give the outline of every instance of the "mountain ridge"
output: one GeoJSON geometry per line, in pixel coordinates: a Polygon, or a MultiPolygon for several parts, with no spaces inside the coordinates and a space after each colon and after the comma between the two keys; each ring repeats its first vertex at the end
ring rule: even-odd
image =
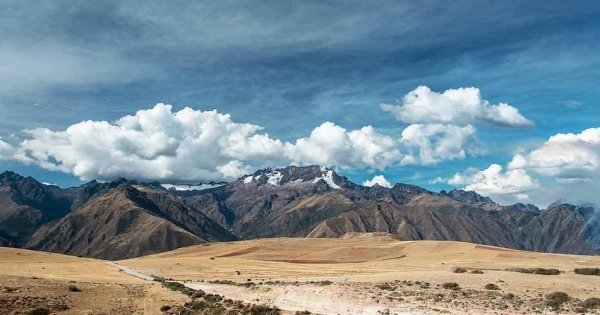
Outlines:
{"type": "Polygon", "coordinates": [[[356,184],[329,168],[317,166],[290,166],[283,168],[268,168],[243,176],[232,182],[205,189],[178,190],[165,188],[161,183],[144,183],[123,179],[103,183],[91,181],[78,187],[63,188],[41,184],[34,179],[7,172],[0,174],[0,245],[31,248],[108,259],[128,258],[204,242],[275,237],[341,237],[349,233],[388,233],[401,240],[454,240],[528,250],[580,254],[598,254],[600,250],[600,227],[595,209],[559,204],[542,211],[533,205],[517,204],[504,206],[474,192],[458,190],[435,192],[414,185],[398,183],[389,188],[377,185],[370,187],[356,184]]]}

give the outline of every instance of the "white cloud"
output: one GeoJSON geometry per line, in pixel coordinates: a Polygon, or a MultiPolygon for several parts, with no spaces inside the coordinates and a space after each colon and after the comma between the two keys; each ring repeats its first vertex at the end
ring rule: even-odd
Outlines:
{"type": "Polygon", "coordinates": [[[233,122],[229,115],[221,114],[214,111],[199,111],[188,108],[173,113],[170,105],[158,104],[154,108],[138,111],[134,116],[125,116],[113,123],[102,121],[86,121],[72,125],[63,131],[53,131],[45,128],[29,130],[30,138],[20,143],[18,150],[34,163],[44,168],[71,173],[83,179],[112,179],[116,177],[124,177],[143,180],[159,180],[173,182],[185,182],[201,180],[230,180],[250,170],[241,160],[256,159],[268,159],[279,154],[283,146],[279,141],[271,139],[265,134],[256,134],[262,128],[254,125],[233,122]]]}
{"type": "Polygon", "coordinates": [[[0,138],[0,160],[7,159],[12,159],[14,155],[15,151],[15,150],[12,145],[3,141],[1,137],[0,138]]]}
{"type": "Polygon", "coordinates": [[[589,128],[578,134],[569,133],[565,134],[560,133],[553,136],[540,146],[527,152],[514,155],[508,166],[507,170],[503,171],[501,165],[493,164],[485,170],[469,169],[464,172],[455,174],[447,183],[494,197],[498,196],[508,203],[522,200],[536,204],[543,207],[558,199],[579,199],[596,203],[600,202],[600,197],[597,192],[600,188],[600,128],[589,128]]]}
{"type": "Polygon", "coordinates": [[[532,122],[526,118],[514,107],[505,103],[494,105],[481,98],[480,89],[472,87],[446,90],[442,93],[433,92],[428,86],[420,86],[405,95],[400,105],[382,104],[380,109],[394,114],[395,118],[405,123],[434,123],[462,125],[466,125],[481,121],[503,126],[514,127],[531,126],[532,122]]]}
{"type": "Polygon", "coordinates": [[[449,184],[458,186],[461,185],[466,191],[475,191],[483,195],[494,197],[506,195],[513,195],[522,200],[527,199],[527,192],[537,187],[537,183],[527,174],[525,170],[517,169],[503,171],[503,167],[497,164],[492,164],[486,170],[469,169],[465,172],[461,173],[456,173],[453,177],[448,180],[449,184]]]}
{"type": "Polygon", "coordinates": [[[380,186],[389,188],[393,186],[387,181],[383,175],[376,175],[370,180],[368,180],[364,181],[362,185],[364,186],[371,187],[377,184],[378,185],[380,186]]]}
{"type": "Polygon", "coordinates": [[[313,130],[309,137],[299,139],[293,143],[286,143],[286,158],[295,163],[306,164],[335,165],[343,167],[368,167],[383,168],[400,160],[402,156],[398,148],[397,141],[390,137],[377,133],[373,127],[369,126],[349,132],[345,129],[331,122],[325,122],[313,130]]]}
{"type": "Polygon", "coordinates": [[[133,115],[124,116],[113,122],[89,120],[74,124],[63,130],[56,131],[45,128],[26,130],[29,136],[19,144],[12,145],[0,140],[0,158],[17,160],[27,164],[34,164],[46,169],[70,173],[84,180],[92,179],[109,180],[119,177],[148,181],[157,181],[173,183],[232,180],[250,172],[255,167],[270,166],[274,164],[315,164],[345,168],[360,168],[383,169],[391,165],[414,164],[434,164],[444,160],[465,158],[469,141],[476,129],[470,125],[460,126],[433,124],[417,124],[407,127],[398,138],[379,133],[371,125],[354,130],[347,130],[331,122],[326,122],[313,129],[309,136],[286,142],[271,137],[265,133],[261,133],[262,127],[233,121],[229,115],[211,111],[202,111],[186,108],[173,113],[171,105],[157,104],[152,108],[138,111],[133,115]]]}
{"type": "Polygon", "coordinates": [[[443,160],[464,159],[466,155],[469,142],[471,142],[476,130],[473,126],[469,125],[463,127],[451,125],[433,124],[414,124],[408,126],[402,133],[401,140],[404,145],[412,152],[403,158],[402,164],[420,164],[429,165],[438,163],[443,160]]]}
{"type": "Polygon", "coordinates": [[[560,133],[551,137],[543,144],[539,147],[523,155],[519,154],[514,156],[508,167],[515,169],[522,168],[530,170],[542,175],[551,176],[561,180],[570,181],[584,180],[593,178],[598,176],[600,172],[600,128],[591,128],[585,130],[578,134],[569,133],[565,134],[560,133]]]}
{"type": "Polygon", "coordinates": [[[83,179],[98,179],[109,180],[117,177],[178,183],[214,180],[231,180],[253,171],[249,165],[262,166],[278,163],[315,164],[362,168],[380,168],[399,163],[402,157],[397,139],[377,133],[371,126],[349,131],[328,121],[314,129],[309,136],[292,142],[283,142],[260,132],[262,127],[250,124],[233,122],[229,115],[211,111],[202,111],[186,108],[174,113],[170,105],[158,104],[152,108],[138,111],[135,115],[122,117],[114,122],[100,121],[85,121],[72,125],[60,132],[44,128],[28,130],[29,138],[14,146],[0,140],[0,157],[38,165],[46,169],[70,173],[83,179]]]}

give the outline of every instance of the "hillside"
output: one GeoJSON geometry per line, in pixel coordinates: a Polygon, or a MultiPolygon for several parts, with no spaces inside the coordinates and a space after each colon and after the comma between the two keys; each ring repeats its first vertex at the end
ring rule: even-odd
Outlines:
{"type": "Polygon", "coordinates": [[[37,231],[25,246],[34,249],[58,252],[82,256],[109,259],[140,256],[204,242],[221,240],[225,241],[234,240],[234,236],[200,213],[194,213],[176,200],[176,198],[166,193],[138,188],[126,183],[92,199],[56,222],[48,224],[37,231]]]}

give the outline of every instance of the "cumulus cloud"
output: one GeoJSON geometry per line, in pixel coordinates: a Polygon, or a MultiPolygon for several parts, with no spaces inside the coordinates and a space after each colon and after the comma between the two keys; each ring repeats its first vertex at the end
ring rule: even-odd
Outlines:
{"type": "Polygon", "coordinates": [[[375,175],[371,180],[367,180],[363,182],[363,186],[371,187],[375,185],[379,185],[380,186],[389,188],[393,186],[386,180],[386,178],[382,175],[375,175]]]}
{"type": "Polygon", "coordinates": [[[585,130],[578,134],[569,133],[565,134],[560,133],[551,137],[543,144],[539,147],[525,154],[516,154],[508,167],[515,169],[526,169],[531,170],[541,175],[552,176],[560,180],[568,181],[589,180],[599,175],[600,171],[600,128],[591,128],[585,130]]]}
{"type": "Polygon", "coordinates": [[[261,126],[233,121],[229,115],[211,111],[201,111],[187,108],[174,112],[171,105],[158,104],[152,108],[139,111],[133,115],[124,116],[113,122],[88,120],[70,126],[64,130],[55,131],[45,128],[27,130],[28,138],[14,146],[0,140],[0,158],[17,160],[38,165],[46,169],[70,173],[82,179],[93,179],[109,180],[120,177],[142,180],[154,180],[177,183],[216,180],[232,180],[253,170],[250,166],[259,167],[275,164],[316,164],[349,168],[374,168],[381,169],[400,162],[404,156],[400,151],[402,144],[400,140],[378,133],[371,125],[355,130],[347,130],[331,122],[326,122],[312,130],[309,136],[289,142],[284,142],[261,132],[261,126]]]}
{"type": "Polygon", "coordinates": [[[467,125],[481,121],[508,127],[521,127],[533,125],[531,121],[523,116],[517,108],[505,103],[494,105],[483,99],[478,88],[471,87],[454,89],[449,89],[441,93],[435,92],[426,86],[420,86],[405,95],[400,105],[382,104],[380,109],[391,113],[400,121],[408,123],[426,123],[467,125]]]}
{"type": "Polygon", "coordinates": [[[63,130],[52,130],[45,128],[26,130],[28,137],[20,143],[12,145],[0,140],[0,159],[10,159],[37,165],[45,169],[70,173],[84,180],[92,179],[109,180],[120,177],[148,181],[183,183],[216,180],[233,180],[252,171],[253,168],[280,164],[295,164],[300,165],[315,164],[345,168],[383,169],[392,165],[420,164],[429,165],[446,160],[466,158],[468,142],[476,130],[472,125],[460,126],[433,124],[414,124],[407,127],[400,136],[394,137],[377,132],[371,125],[354,130],[348,130],[332,122],[325,122],[312,130],[308,136],[289,141],[282,141],[262,132],[261,126],[233,121],[229,115],[214,111],[203,111],[187,108],[174,112],[171,105],[159,103],[152,108],[138,111],[133,115],[124,116],[113,122],[89,120],[74,124],[63,130]]]}
{"type": "Polygon", "coordinates": [[[358,130],[349,131],[331,122],[325,122],[313,130],[309,137],[301,138],[292,143],[286,143],[286,157],[293,162],[303,164],[335,165],[343,167],[365,167],[369,166],[377,168],[384,168],[389,165],[400,160],[402,155],[397,147],[397,143],[393,138],[377,133],[374,128],[370,126],[366,126],[358,130]]]}
{"type": "Polygon", "coordinates": [[[443,160],[464,159],[466,155],[468,145],[474,136],[476,130],[472,125],[462,126],[436,124],[413,124],[405,128],[401,136],[401,141],[411,152],[403,158],[402,164],[420,164],[429,165],[438,163],[443,160]]]}
{"type": "Polygon", "coordinates": [[[524,200],[528,198],[527,192],[537,187],[537,183],[527,174],[525,170],[519,169],[511,169],[504,171],[501,165],[496,164],[492,164],[485,170],[470,169],[462,173],[457,173],[447,181],[452,185],[462,185],[466,191],[475,191],[483,195],[495,197],[493,196],[513,195],[520,199],[524,200]]]}
{"type": "Polygon", "coordinates": [[[244,160],[260,159],[268,160],[282,154],[283,145],[280,141],[271,139],[267,134],[258,134],[261,127],[251,124],[237,123],[231,120],[230,116],[213,111],[199,111],[188,108],[173,113],[171,105],[157,104],[154,108],[138,111],[135,115],[122,117],[113,123],[102,121],[86,121],[72,125],[63,131],[54,131],[44,128],[29,130],[30,138],[19,144],[18,150],[30,161],[47,169],[71,173],[83,179],[112,179],[118,177],[124,177],[145,180],[160,180],[178,182],[202,180],[231,180],[248,171],[248,167],[243,164],[244,160]]]}
{"type": "Polygon", "coordinates": [[[523,200],[545,206],[557,199],[563,198],[572,199],[580,199],[592,202],[600,202],[600,198],[597,193],[600,188],[600,128],[589,128],[577,134],[571,133],[560,133],[550,137],[546,142],[528,152],[514,155],[505,171],[499,164],[492,164],[486,170],[470,169],[464,172],[455,174],[452,178],[445,180],[449,184],[462,187],[467,190],[473,190],[485,195],[498,196],[508,202],[523,200]]]}
{"type": "Polygon", "coordinates": [[[0,138],[0,160],[7,159],[12,159],[14,155],[15,151],[12,145],[9,144],[3,141],[1,137],[0,138]]]}

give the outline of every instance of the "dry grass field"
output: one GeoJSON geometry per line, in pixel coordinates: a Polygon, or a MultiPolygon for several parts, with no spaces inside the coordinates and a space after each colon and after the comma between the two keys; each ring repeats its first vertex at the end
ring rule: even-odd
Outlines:
{"type": "Polygon", "coordinates": [[[188,247],[169,252],[118,262],[143,273],[181,280],[187,280],[192,287],[246,301],[259,301],[290,310],[308,310],[312,312],[329,314],[426,313],[535,313],[548,312],[546,295],[556,291],[566,292],[571,300],[560,307],[560,313],[571,313],[584,310],[577,306],[589,298],[600,298],[600,277],[574,274],[572,269],[583,267],[600,267],[600,257],[538,253],[457,242],[423,241],[398,241],[386,235],[349,236],[345,239],[315,239],[283,238],[208,244],[188,247]],[[534,268],[559,269],[560,275],[529,274],[505,270],[509,268],[534,268]],[[448,290],[443,288],[444,283],[458,283],[459,290],[448,290]],[[494,284],[499,290],[485,290],[485,284],[494,284]],[[246,285],[232,285],[220,280],[227,280],[246,285]],[[460,267],[467,271],[462,273],[453,272],[460,267]],[[470,273],[476,269],[483,273],[470,273]]]}
{"type": "Polygon", "coordinates": [[[61,314],[161,314],[160,307],[166,304],[184,303],[186,299],[180,294],[171,291],[157,284],[139,279],[122,272],[100,260],[81,258],[57,254],[9,248],[0,248],[0,314],[27,314],[38,308],[61,314]]]}
{"type": "Polygon", "coordinates": [[[222,296],[225,300],[242,301],[245,305],[260,304],[279,308],[285,314],[307,311],[314,314],[507,314],[599,313],[600,307],[600,285],[600,277],[576,274],[573,268],[600,267],[600,257],[536,253],[458,242],[422,241],[398,241],[385,234],[349,235],[342,239],[319,239],[283,238],[197,245],[159,254],[120,261],[115,265],[99,260],[9,248],[0,248],[0,314],[26,314],[36,307],[42,307],[58,314],[177,314],[190,297],[168,289],[155,282],[144,280],[134,276],[134,272],[180,281],[190,288],[222,296]],[[512,268],[531,268],[556,269],[553,275],[507,271],[512,268]],[[173,306],[171,310],[163,312],[159,309],[165,305],[173,306]],[[558,291],[564,292],[566,297],[560,294],[548,295],[558,291]]]}

